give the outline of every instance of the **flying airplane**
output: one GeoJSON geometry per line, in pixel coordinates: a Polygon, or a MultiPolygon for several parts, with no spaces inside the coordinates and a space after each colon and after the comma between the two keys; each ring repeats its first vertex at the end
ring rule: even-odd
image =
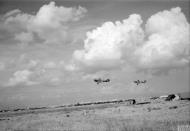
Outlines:
{"type": "Polygon", "coordinates": [[[134,81],[134,83],[136,83],[138,85],[142,83],[143,83],[143,84],[147,82],[147,80],[142,81],[138,80],[134,81]]]}
{"type": "Polygon", "coordinates": [[[94,83],[95,81],[98,85],[99,84],[103,82],[110,82],[110,79],[107,79],[103,80],[100,78],[96,79],[94,79],[94,83]]]}

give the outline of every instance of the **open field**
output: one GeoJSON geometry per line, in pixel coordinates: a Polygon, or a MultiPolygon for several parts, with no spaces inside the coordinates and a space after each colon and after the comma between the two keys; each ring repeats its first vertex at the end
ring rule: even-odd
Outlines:
{"type": "Polygon", "coordinates": [[[110,131],[115,131],[138,130],[145,130],[143,131],[151,130],[177,130],[180,126],[184,126],[189,129],[190,121],[190,101],[188,100],[171,101],[167,102],[162,100],[150,100],[138,102],[134,105],[130,105],[125,102],[117,103],[112,103],[92,105],[81,106],[63,107],[42,109],[38,109],[34,110],[0,113],[0,129],[2,130],[28,130],[34,131],[39,130],[39,131],[44,130],[90,130],[99,131],[103,130],[110,131]]]}

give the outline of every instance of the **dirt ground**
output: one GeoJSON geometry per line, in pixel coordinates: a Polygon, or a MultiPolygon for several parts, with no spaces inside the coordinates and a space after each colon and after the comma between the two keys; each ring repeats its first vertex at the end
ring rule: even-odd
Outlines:
{"type": "Polygon", "coordinates": [[[127,105],[126,103],[114,104],[94,105],[79,107],[71,107],[66,109],[62,108],[54,110],[47,110],[24,112],[20,111],[20,113],[0,113],[0,130],[3,131],[39,131],[51,131],[53,130],[60,131],[64,130],[67,131],[115,131],[142,130],[146,131],[153,130],[158,131],[169,130],[176,131],[182,128],[185,130],[190,130],[190,101],[186,100],[172,101],[167,102],[162,100],[151,100],[147,102],[143,102],[133,105],[127,105]]]}

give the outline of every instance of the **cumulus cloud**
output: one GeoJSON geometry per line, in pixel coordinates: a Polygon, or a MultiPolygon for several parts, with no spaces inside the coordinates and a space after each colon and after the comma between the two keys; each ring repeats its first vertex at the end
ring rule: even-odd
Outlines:
{"type": "Polygon", "coordinates": [[[51,68],[49,69],[53,68],[57,68],[57,67],[56,63],[52,62],[53,61],[49,61],[45,63],[44,64],[44,68],[51,68]]]}
{"type": "Polygon", "coordinates": [[[116,68],[124,63],[126,57],[130,58],[132,52],[141,44],[144,37],[144,35],[143,31],[140,26],[141,26],[142,22],[140,15],[135,14],[130,16],[128,17],[130,18],[123,20],[123,22],[118,21],[114,23],[112,22],[107,22],[102,25],[102,26],[90,32],[87,32],[87,37],[85,41],[84,42],[84,49],[82,50],[76,50],[73,55],[76,60],[82,65],[80,66],[85,66],[93,68],[96,70],[103,69],[116,68]]]}
{"type": "Polygon", "coordinates": [[[33,34],[31,34],[33,33],[23,32],[19,34],[15,34],[15,39],[19,41],[23,44],[27,44],[32,41],[33,41],[33,34]]]}
{"type": "Polygon", "coordinates": [[[65,68],[63,64],[59,60],[55,60],[37,59],[33,59],[29,56],[25,54],[23,54],[19,57],[14,59],[8,63],[6,63],[6,67],[4,67],[2,64],[2,70],[1,67],[1,62],[0,65],[0,70],[4,71],[3,67],[4,68],[5,68],[6,74],[5,76],[7,80],[4,81],[2,85],[7,86],[24,85],[26,86],[43,84],[50,85],[55,85],[59,84],[64,81],[64,70],[65,68]]]}
{"type": "Polygon", "coordinates": [[[50,2],[49,4],[43,5],[35,15],[24,13],[17,9],[6,13],[0,23],[3,29],[8,31],[11,35],[15,35],[15,39],[21,41],[21,43],[27,43],[33,41],[39,37],[42,41],[43,39],[45,43],[62,43],[66,41],[68,29],[69,27],[69,22],[73,22],[77,21],[84,16],[84,15],[87,11],[86,9],[80,6],[78,8],[72,7],[57,6],[56,7],[55,2],[50,2]],[[37,34],[37,38],[33,37],[35,33],[36,36],[37,34]]]}
{"type": "Polygon", "coordinates": [[[59,8],[57,5],[56,7],[54,2],[51,2],[47,5],[45,5],[40,8],[36,15],[31,21],[31,23],[29,27],[28,25],[28,29],[32,31],[37,33],[42,39],[46,40],[46,43],[60,43],[64,42],[67,36],[67,30],[68,26],[65,25],[69,22],[76,21],[77,21],[84,16],[84,14],[88,11],[84,8],[79,6],[77,10],[77,8],[69,8],[61,6],[59,8]]]}
{"type": "Polygon", "coordinates": [[[173,8],[169,11],[165,10],[167,11],[160,12],[154,15],[149,18],[146,24],[146,32],[148,39],[148,40],[144,42],[143,46],[136,51],[137,55],[139,55],[140,59],[140,65],[145,67],[146,68],[151,68],[177,66],[183,65],[188,63],[189,61],[188,57],[189,57],[190,33],[190,27],[184,15],[179,7],[175,8],[173,8]]]}
{"type": "Polygon", "coordinates": [[[29,79],[32,74],[32,72],[28,70],[23,70],[19,71],[16,71],[13,75],[13,77],[9,79],[8,86],[12,86],[20,84],[32,85],[35,84],[35,83],[29,80],[29,79]]]}
{"type": "Polygon", "coordinates": [[[137,14],[130,15],[128,19],[123,20],[123,22],[118,21],[114,23],[112,22],[105,22],[102,26],[95,29],[90,32],[87,32],[85,41],[84,42],[84,49],[74,51],[73,56],[74,60],[81,69],[93,71],[107,70],[115,68],[129,66],[137,69],[153,69],[173,67],[179,67],[189,63],[189,48],[190,42],[189,38],[190,34],[190,26],[185,16],[179,7],[178,7],[167,10],[154,14],[147,20],[144,31],[141,26],[142,22],[141,16],[137,14]]]}
{"type": "MultiPolygon", "coordinates": [[[[60,85],[64,83],[68,83],[72,81],[80,81],[83,75],[79,71],[78,73],[74,72],[73,73],[74,67],[72,66],[67,64],[61,59],[43,59],[37,58],[35,59],[27,54],[23,54],[19,57],[15,58],[11,61],[8,62],[10,63],[6,63],[5,72],[6,70],[6,78],[3,82],[2,80],[2,85],[6,87],[9,86],[13,86],[17,85],[24,86],[29,86],[33,85],[38,86],[38,85],[55,86],[60,85]]],[[[0,64],[0,72],[1,70],[1,62],[0,64]]],[[[4,71],[4,67],[2,67],[2,71],[4,71]]]]}
{"type": "Polygon", "coordinates": [[[4,17],[8,17],[16,15],[22,12],[20,11],[22,10],[17,9],[13,9],[15,10],[12,10],[8,12],[4,15],[4,17]]]}
{"type": "Polygon", "coordinates": [[[5,69],[5,64],[2,62],[0,62],[0,71],[5,69]]]}

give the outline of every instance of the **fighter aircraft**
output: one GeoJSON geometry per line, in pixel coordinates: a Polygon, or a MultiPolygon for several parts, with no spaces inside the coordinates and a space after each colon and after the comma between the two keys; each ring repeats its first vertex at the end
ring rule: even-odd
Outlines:
{"type": "Polygon", "coordinates": [[[94,83],[95,81],[98,85],[99,84],[103,82],[110,82],[110,79],[106,79],[104,80],[100,78],[96,79],[94,79],[94,83]]]}
{"type": "Polygon", "coordinates": [[[133,82],[136,83],[138,85],[142,83],[143,83],[143,84],[147,82],[146,80],[143,81],[137,80],[133,82]]]}

